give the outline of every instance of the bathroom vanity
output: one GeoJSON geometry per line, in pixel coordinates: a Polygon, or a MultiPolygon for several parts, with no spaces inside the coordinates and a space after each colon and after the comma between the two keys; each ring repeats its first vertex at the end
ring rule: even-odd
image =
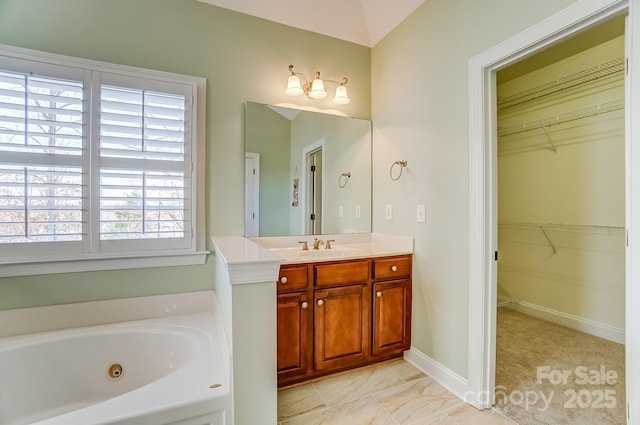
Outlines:
{"type": "Polygon", "coordinates": [[[324,234],[321,239],[333,241],[329,250],[325,244],[313,250],[314,236],[288,236],[247,238],[232,236],[215,236],[210,239],[215,252],[215,289],[232,355],[233,412],[236,423],[277,423],[277,387],[399,356],[410,346],[411,266],[414,242],[412,237],[374,233],[324,234]],[[308,250],[303,250],[302,240],[307,242],[308,250]]]}
{"type": "MultiPolygon", "coordinates": [[[[342,260],[319,260],[303,262],[299,260],[281,265],[277,284],[277,351],[278,385],[283,386],[323,375],[380,361],[399,356],[410,347],[411,325],[411,254],[352,257],[342,260]]],[[[322,258],[323,251],[319,251],[317,257],[322,258]]]]}

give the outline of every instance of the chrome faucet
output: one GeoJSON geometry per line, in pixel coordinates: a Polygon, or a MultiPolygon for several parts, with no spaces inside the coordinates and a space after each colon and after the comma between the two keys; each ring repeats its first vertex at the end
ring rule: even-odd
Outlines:
{"type": "Polygon", "coordinates": [[[323,245],[325,243],[321,239],[315,238],[313,244],[313,248],[314,250],[318,250],[319,249],[319,245],[323,245]]]}

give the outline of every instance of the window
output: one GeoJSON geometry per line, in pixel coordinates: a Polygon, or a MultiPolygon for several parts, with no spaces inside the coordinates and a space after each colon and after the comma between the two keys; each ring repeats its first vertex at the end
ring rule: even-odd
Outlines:
{"type": "Polygon", "coordinates": [[[100,269],[204,263],[203,201],[202,194],[203,124],[204,79],[106,64],[0,46],[0,275],[28,274],[100,269]]]}

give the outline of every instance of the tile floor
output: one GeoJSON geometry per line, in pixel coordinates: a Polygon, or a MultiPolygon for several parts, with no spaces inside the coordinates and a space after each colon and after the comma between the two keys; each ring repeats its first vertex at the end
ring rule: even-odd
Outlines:
{"type": "Polygon", "coordinates": [[[493,410],[479,411],[463,402],[405,360],[396,360],[362,368],[281,390],[278,395],[278,416],[280,425],[443,425],[512,425],[516,423],[493,410]]]}

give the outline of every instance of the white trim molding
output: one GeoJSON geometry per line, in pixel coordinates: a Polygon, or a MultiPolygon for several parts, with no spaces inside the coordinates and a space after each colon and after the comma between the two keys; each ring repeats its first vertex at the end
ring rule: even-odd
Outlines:
{"type": "Polygon", "coordinates": [[[625,330],[612,326],[556,310],[526,302],[518,301],[508,307],[528,315],[573,329],[606,339],[621,344],[625,344],[625,330]]]}
{"type": "Polygon", "coordinates": [[[412,346],[410,350],[404,352],[404,360],[408,362],[426,374],[435,381],[457,397],[467,402],[468,394],[468,381],[464,378],[440,363],[418,350],[412,346]]]}
{"type": "Polygon", "coordinates": [[[60,261],[44,261],[24,263],[6,264],[0,265],[0,277],[26,276],[47,274],[114,270],[179,266],[202,265],[206,263],[209,251],[204,251],[193,253],[183,253],[179,252],[161,253],[154,256],[146,255],[137,256],[133,255],[127,258],[109,258],[75,259],[60,261]]]}
{"type": "MultiPolygon", "coordinates": [[[[69,184],[81,195],[67,195],[83,205],[72,210],[82,218],[73,218],[79,224],[70,233],[75,240],[36,240],[30,236],[7,241],[0,246],[0,277],[120,269],[204,264],[207,258],[205,224],[205,175],[206,79],[198,77],[96,61],[0,44],[0,68],[20,78],[34,73],[43,78],[63,79],[76,86],[77,102],[83,105],[82,112],[74,111],[78,133],[72,135],[78,140],[77,155],[10,151],[14,167],[29,164],[68,166],[77,169],[78,183],[69,184]],[[147,89],[180,97],[183,108],[182,155],[170,159],[157,157],[133,158],[113,148],[108,155],[101,155],[100,136],[100,109],[103,102],[100,93],[106,93],[108,85],[133,90],[137,93],[147,89]],[[139,173],[151,169],[167,173],[179,173],[183,180],[183,188],[179,196],[161,195],[182,202],[182,218],[177,218],[173,237],[151,237],[101,236],[101,179],[109,168],[139,173]]],[[[140,187],[127,181],[119,186],[123,190],[140,187]]],[[[52,239],[56,234],[44,234],[52,239]]],[[[52,210],[60,211],[56,205],[52,210]]]]}
{"type": "Polygon", "coordinates": [[[627,423],[632,424],[640,424],[640,308],[640,251],[637,247],[640,240],[640,169],[636,164],[640,164],[640,124],[637,118],[640,113],[640,55],[638,51],[640,44],[640,0],[630,0],[626,29],[625,51],[627,59],[626,100],[625,110],[626,134],[626,152],[627,178],[626,191],[627,205],[626,214],[627,238],[626,261],[626,367],[625,371],[626,377],[627,423]]]}
{"type": "MultiPolygon", "coordinates": [[[[470,194],[470,234],[468,379],[469,390],[479,394],[493,394],[495,389],[495,331],[497,287],[496,280],[497,265],[493,255],[497,248],[496,167],[496,150],[495,75],[497,71],[562,39],[615,15],[624,14],[628,7],[628,0],[581,0],[473,58],[469,60],[470,194]]],[[[470,404],[479,409],[489,408],[494,400],[490,397],[486,400],[475,399],[470,404]]],[[[628,386],[627,395],[638,393],[630,390],[629,385],[640,386],[640,379],[637,372],[634,376],[636,384],[632,384],[633,379],[627,379],[628,386]]],[[[627,316],[627,334],[631,333],[636,326],[631,325],[627,316]]],[[[627,278],[627,295],[629,299],[631,281],[627,278]]],[[[636,6],[640,0],[630,0],[636,6]]],[[[626,358],[631,358],[628,350],[626,358]]],[[[627,311],[630,304],[627,299],[627,311]]]]}

